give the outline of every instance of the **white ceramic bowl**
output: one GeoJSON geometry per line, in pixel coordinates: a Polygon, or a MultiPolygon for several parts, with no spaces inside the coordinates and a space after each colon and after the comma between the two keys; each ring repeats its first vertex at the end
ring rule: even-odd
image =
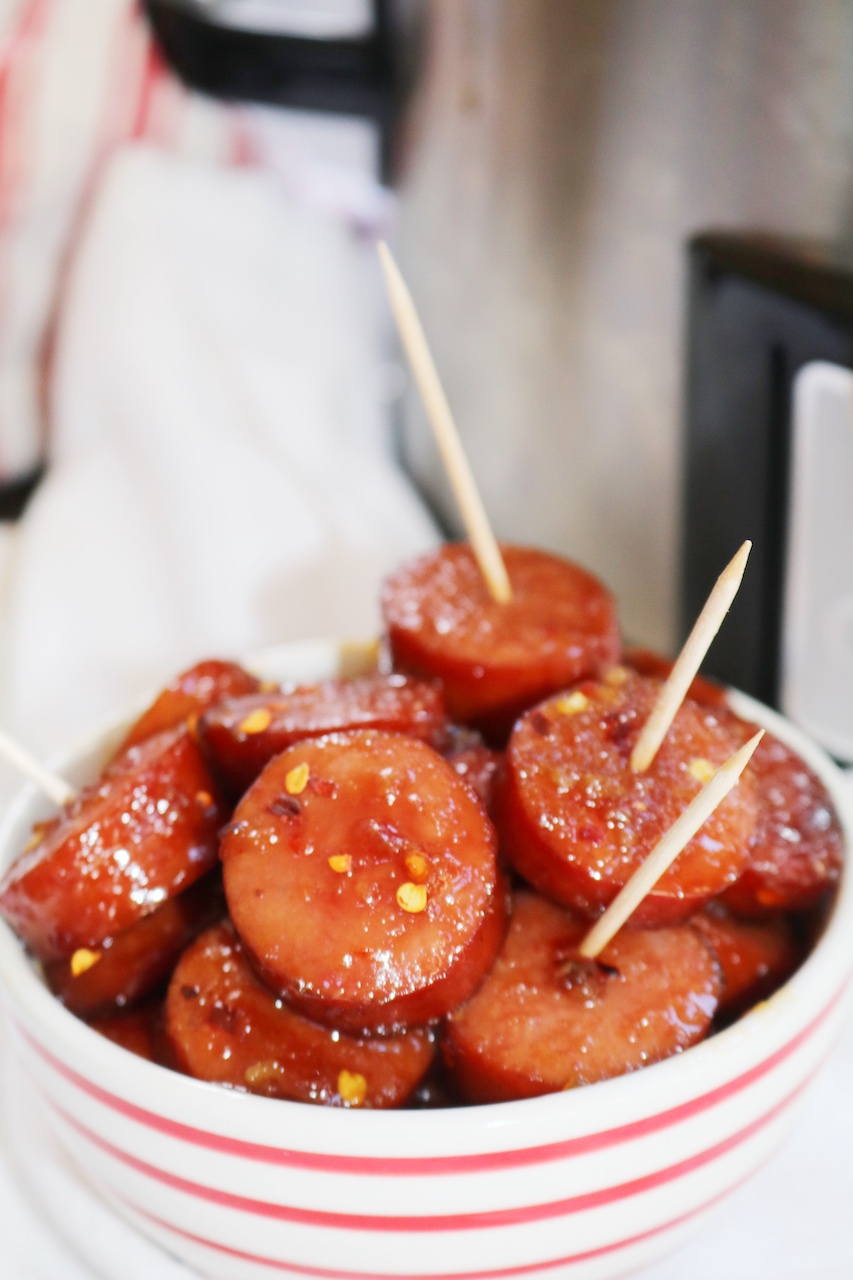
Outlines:
{"type": "MultiPolygon", "coordinates": [[[[0,965],[16,1051],[42,1099],[48,1121],[81,1170],[120,1214],[204,1274],[224,1280],[268,1280],[272,1274],[318,1277],[464,1277],[469,1280],[543,1273],[587,1280],[623,1275],[670,1249],[774,1150],[789,1124],[795,1104],[833,1042],[853,961],[853,877],[845,875],[831,919],[815,950],[787,985],[729,1029],[683,1054],[629,1076],[532,1101],[440,1111],[376,1113],[325,1109],[231,1092],[178,1075],[128,1054],[75,1019],[51,996],[8,928],[0,926],[0,965]]],[[[791,744],[823,778],[842,816],[849,846],[853,823],[841,775],[831,762],[790,724],[751,700],[734,694],[735,707],[791,744]]],[[[335,644],[284,646],[249,663],[263,676],[304,680],[335,673],[342,657],[335,644]]],[[[32,821],[48,810],[32,788],[24,789],[0,825],[0,863],[7,864],[27,841],[32,821]]],[[[118,727],[52,763],[75,783],[91,777],[121,732],[118,727]]]]}

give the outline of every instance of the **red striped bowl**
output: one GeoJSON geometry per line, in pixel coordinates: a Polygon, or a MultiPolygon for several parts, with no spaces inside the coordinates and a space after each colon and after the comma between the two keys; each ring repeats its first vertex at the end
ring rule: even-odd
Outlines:
{"type": "MultiPolygon", "coordinates": [[[[204,1274],[229,1280],[261,1280],[277,1274],[346,1280],[370,1277],[451,1277],[478,1280],[540,1273],[586,1280],[622,1275],[669,1249],[760,1164],[781,1141],[799,1097],[833,1042],[853,961],[853,880],[847,875],[828,927],[811,956],[785,987],[727,1031],[681,1055],[632,1075],[567,1093],[516,1103],[446,1111],[382,1113],[330,1110],[234,1093],[181,1076],[129,1055],[76,1020],[50,995],[9,930],[0,927],[0,965],[16,1049],[41,1095],[50,1123],[84,1174],[125,1218],[204,1274]]],[[[738,694],[735,706],[794,746],[824,779],[850,833],[853,824],[839,770],[788,722],[738,694]]],[[[271,678],[309,679],[334,673],[342,656],[335,645],[290,646],[265,654],[250,665],[271,678]]],[[[45,814],[45,804],[28,787],[0,826],[0,860],[7,863],[25,843],[33,820],[45,814]]],[[[121,730],[117,728],[53,763],[76,783],[91,775],[121,730]]]]}

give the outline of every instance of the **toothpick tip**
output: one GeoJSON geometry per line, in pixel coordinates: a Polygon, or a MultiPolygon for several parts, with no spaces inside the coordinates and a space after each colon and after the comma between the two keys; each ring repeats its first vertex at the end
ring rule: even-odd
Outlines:
{"type": "Polygon", "coordinates": [[[752,544],[751,540],[745,540],[719,576],[717,590],[727,591],[733,597],[739,587],[744,575],[752,544]]]}
{"type": "Polygon", "coordinates": [[[766,731],[762,728],[757,731],[755,735],[743,746],[742,751],[746,756],[747,762],[764,736],[766,731]]]}
{"type": "Polygon", "coordinates": [[[745,566],[752,548],[753,544],[751,540],[747,539],[741,545],[733,559],[732,564],[736,564],[738,567],[745,566]]]}
{"type": "Polygon", "coordinates": [[[738,779],[746,767],[765,733],[765,729],[761,729],[745,743],[717,770],[717,774],[738,779]]]}

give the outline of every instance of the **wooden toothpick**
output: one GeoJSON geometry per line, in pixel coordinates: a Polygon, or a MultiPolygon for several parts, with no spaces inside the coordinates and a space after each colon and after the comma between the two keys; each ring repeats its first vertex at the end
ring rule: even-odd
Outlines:
{"type": "Polygon", "coordinates": [[[0,755],[37,785],[52,802],[60,806],[68,802],[75,793],[73,788],[63,779],[47,770],[31,755],[0,729],[0,755]]]}
{"type": "Polygon", "coordinates": [[[490,594],[498,603],[507,603],[513,598],[509,578],[467,460],[411,295],[387,245],[381,240],[377,247],[389,297],[404,348],[417,384],[474,553],[490,594]]]}
{"type": "Polygon", "coordinates": [[[580,954],[587,958],[595,958],[610,941],[671,864],[737,782],[764,734],[761,730],[720,767],[658,843],[589,932],[579,948],[580,954]]]}
{"type": "Polygon", "coordinates": [[[733,601],[741,583],[752,544],[747,539],[720,575],[711,593],[678,657],[636,742],[630,760],[630,766],[633,772],[644,772],[651,764],[686,695],[688,689],[697,672],[733,601]]]}

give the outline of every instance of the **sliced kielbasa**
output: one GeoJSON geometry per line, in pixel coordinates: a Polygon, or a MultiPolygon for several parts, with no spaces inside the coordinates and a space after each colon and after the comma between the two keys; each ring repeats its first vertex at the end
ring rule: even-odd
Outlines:
{"type": "Polygon", "coordinates": [[[238,697],[252,693],[259,688],[259,681],[236,663],[213,659],[200,662],[177,676],[161,693],[130,729],[122,745],[122,750],[166,730],[184,723],[226,698],[238,697]]]}
{"type": "MultiPolygon", "coordinates": [[[[836,888],[841,871],[843,842],[839,820],[825,786],[806,763],[791,749],[767,731],[750,761],[760,807],[748,866],[736,884],[726,892],[726,901],[739,914],[759,916],[780,910],[803,910],[817,904],[827,891],[836,888]]],[[[701,676],[694,679],[689,692],[691,699],[714,710],[743,743],[757,730],[757,726],[741,719],[728,706],[728,691],[722,686],[701,676]]],[[[630,649],[625,651],[624,662],[642,673],[667,677],[673,663],[647,650],[630,649]]]]}
{"type": "Polygon", "coordinates": [[[135,1055],[150,1061],[167,1065],[163,1055],[163,1010],[162,1001],[151,1001],[142,1006],[90,1020],[88,1024],[94,1031],[135,1055]]]}
{"type": "MultiPolygon", "coordinates": [[[[735,884],[724,895],[724,900],[736,913],[754,917],[780,910],[803,910],[816,905],[827,892],[837,888],[843,862],[843,837],[838,815],[823,782],[795,751],[767,732],[749,762],[755,778],[759,802],[757,827],[749,851],[748,864],[735,884]]],[[[733,727],[743,741],[755,732],[755,726],[731,716],[733,727]]]]}
{"type": "Polygon", "coordinates": [[[446,752],[445,757],[459,776],[470,786],[482,802],[487,813],[491,814],[496,779],[504,754],[477,743],[456,748],[446,752]]]}
{"type": "Polygon", "coordinates": [[[429,1070],[434,1054],[433,1033],[420,1028],[392,1037],[359,1039],[316,1024],[295,1012],[261,984],[246,959],[234,930],[227,922],[211,929],[196,940],[178,963],[166,1001],[167,1033],[179,1067],[194,1077],[269,1096],[326,1105],[371,1108],[396,1107],[404,1102],[429,1070]]]}
{"type": "Polygon", "coordinates": [[[401,676],[376,674],[349,679],[330,679],[317,684],[233,699],[209,710],[199,721],[199,731],[212,760],[227,786],[238,795],[252,783],[270,759],[297,741],[353,729],[379,729],[420,738],[439,750],[447,739],[448,723],[443,695],[436,684],[401,676]]]}
{"type": "MultiPolygon", "coordinates": [[[[719,766],[736,751],[739,741],[714,713],[685,700],[648,771],[634,774],[629,763],[632,748],[658,694],[660,683],[617,668],[601,682],[587,682],[526,712],[514,728],[493,809],[506,856],[518,872],[545,894],[591,918],[606,907],[719,766]]],[[[706,900],[732,884],[747,864],[758,809],[749,769],[639,906],[631,919],[632,926],[654,925],[686,918],[706,900]]]]}
{"type": "Polygon", "coordinates": [[[696,1043],[707,1034],[717,1005],[721,983],[717,962],[710,949],[690,925],[619,932],[596,961],[580,958],[576,949],[590,926],[577,917],[530,892],[518,893],[507,937],[491,971],[473,998],[449,1017],[444,1030],[443,1049],[451,1079],[468,1102],[491,1103],[541,1095],[614,1077],[659,1061],[696,1043]]]}
{"type": "Polygon", "coordinates": [[[214,869],[181,893],[169,899],[152,913],[112,937],[107,938],[95,949],[79,949],[70,957],[45,964],[45,977],[51,989],[72,1012],[83,1018],[90,1018],[132,1005],[169,977],[177,960],[194,937],[226,914],[219,869],[214,869]]]}
{"type": "MultiPolygon", "coordinates": [[[[668,678],[674,665],[673,660],[646,648],[630,646],[623,650],[622,663],[641,675],[654,677],[663,681],[668,678]]],[[[702,675],[696,675],[692,681],[686,695],[699,705],[710,708],[728,707],[728,691],[725,686],[710,678],[702,675]]]]}
{"type": "Polygon", "coordinates": [[[0,912],[39,959],[47,961],[66,957],[81,948],[93,948],[148,915],[211,868],[217,860],[217,836],[224,817],[213,780],[197,745],[184,726],[158,735],[128,749],[108,766],[99,780],[83,788],[54,819],[37,826],[32,843],[13,864],[0,885],[0,912]]]}
{"type": "Polygon", "coordinates": [[[780,912],[759,921],[749,921],[737,918],[716,900],[710,903],[690,921],[711,945],[721,965],[724,983],[718,1015],[728,1021],[737,1017],[759,1001],[767,998],[795,971],[803,957],[803,947],[789,917],[780,912]]]}
{"type": "Polygon", "coordinates": [[[468,544],[449,544],[401,568],[384,582],[381,605],[394,668],[443,681],[452,719],[481,728],[490,739],[502,744],[518,714],[548,695],[619,660],[620,640],[615,600],[594,577],[568,561],[535,549],[507,546],[501,548],[512,588],[512,601],[503,604],[493,601],[468,544]]]}
{"type": "Polygon", "coordinates": [[[417,739],[376,731],[356,731],[303,741],[275,758],[241,801],[223,837],[221,851],[228,908],[244,946],[267,983],[313,1020],[351,1032],[381,1032],[436,1021],[472,992],[490,965],[504,933],[506,904],[497,868],[495,832],[476,796],[439,754],[417,739]]]}

